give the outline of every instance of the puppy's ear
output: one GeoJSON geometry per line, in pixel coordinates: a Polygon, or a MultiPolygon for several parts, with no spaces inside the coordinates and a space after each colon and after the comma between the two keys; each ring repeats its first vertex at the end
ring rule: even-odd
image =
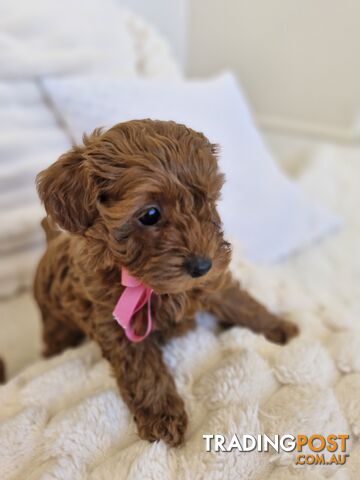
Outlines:
{"type": "Polygon", "coordinates": [[[69,152],[61,156],[56,162],[46,169],[39,173],[36,179],[37,188],[40,198],[44,204],[46,211],[59,226],[64,229],[73,233],[82,233],[90,226],[91,226],[97,215],[96,201],[97,199],[97,191],[96,186],[91,178],[90,167],[83,155],[83,149],[80,147],[73,147],[69,152]]]}

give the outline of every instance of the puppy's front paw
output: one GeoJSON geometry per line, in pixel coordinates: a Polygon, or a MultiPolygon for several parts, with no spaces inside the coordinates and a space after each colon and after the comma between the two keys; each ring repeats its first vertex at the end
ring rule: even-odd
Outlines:
{"type": "Polygon", "coordinates": [[[175,403],[166,410],[158,412],[141,411],[136,413],[135,418],[137,425],[140,438],[152,442],[162,440],[168,445],[172,447],[178,446],[183,442],[188,420],[184,407],[183,402],[181,401],[175,403]]]}
{"type": "Polygon", "coordinates": [[[272,325],[265,333],[265,337],[269,340],[275,343],[283,345],[289,342],[289,340],[298,335],[299,331],[298,326],[286,320],[280,319],[272,325]]]}

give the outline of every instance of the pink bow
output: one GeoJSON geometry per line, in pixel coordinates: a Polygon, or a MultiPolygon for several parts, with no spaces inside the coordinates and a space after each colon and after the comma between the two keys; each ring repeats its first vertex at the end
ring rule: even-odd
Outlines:
{"type": "Polygon", "coordinates": [[[133,342],[140,342],[149,335],[152,329],[152,322],[150,301],[153,290],[134,277],[129,274],[126,269],[122,268],[121,277],[121,283],[125,288],[118,301],[113,312],[113,315],[116,320],[123,329],[128,339],[133,342]],[[131,322],[133,317],[147,302],[147,327],[143,336],[137,336],[132,328],[131,322]]]}

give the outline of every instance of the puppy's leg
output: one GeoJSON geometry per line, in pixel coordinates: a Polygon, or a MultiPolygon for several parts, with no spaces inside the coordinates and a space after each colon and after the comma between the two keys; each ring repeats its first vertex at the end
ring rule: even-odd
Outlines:
{"type": "Polygon", "coordinates": [[[104,356],[112,365],[121,394],[133,415],[141,438],[150,441],[164,440],[169,446],[176,446],[182,443],[187,424],[187,415],[184,407],[184,403],[178,393],[173,379],[163,362],[161,350],[152,337],[137,343],[132,343],[125,337],[122,331],[117,325],[109,324],[98,325],[93,335],[100,345],[104,356]]]}
{"type": "Polygon", "coordinates": [[[75,326],[67,322],[59,320],[55,318],[46,312],[42,312],[43,328],[43,337],[44,345],[43,356],[47,358],[63,352],[65,349],[79,345],[86,335],[83,332],[75,326]]]}
{"type": "Polygon", "coordinates": [[[276,343],[283,344],[287,343],[291,338],[297,335],[299,331],[297,326],[290,322],[280,318],[270,312],[247,292],[242,290],[238,282],[228,273],[223,288],[218,292],[209,297],[206,309],[215,315],[221,323],[227,326],[240,325],[248,328],[257,333],[262,333],[269,340],[276,343]]]}
{"type": "Polygon", "coordinates": [[[0,384],[5,383],[6,377],[5,365],[2,359],[0,357],[0,384]]]}

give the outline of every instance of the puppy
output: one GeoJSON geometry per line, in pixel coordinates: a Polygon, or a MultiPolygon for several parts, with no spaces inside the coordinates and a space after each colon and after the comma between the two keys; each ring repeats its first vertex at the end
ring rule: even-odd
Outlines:
{"type": "Polygon", "coordinates": [[[231,248],[224,238],[216,206],[224,179],[218,168],[215,145],[211,144],[203,134],[173,122],[138,120],[119,124],[105,132],[97,130],[89,137],[85,136],[83,145],[74,147],[37,176],[37,188],[49,218],[63,230],[59,231],[46,224],[48,247],[38,267],[34,288],[35,296],[42,314],[45,356],[55,355],[68,347],[78,345],[85,335],[95,340],[112,366],[119,389],[137,424],[139,436],[150,441],[163,440],[174,447],[183,441],[188,420],[183,401],[178,393],[173,379],[162,358],[161,344],[172,337],[183,334],[193,327],[196,312],[203,310],[213,313],[221,324],[243,326],[262,334],[271,341],[282,344],[298,333],[296,326],[272,314],[240,287],[229,271],[231,248]],[[121,282],[121,268],[132,281],[136,280],[148,295],[131,317],[132,335],[113,318],[114,307],[127,289],[121,282]]]}

